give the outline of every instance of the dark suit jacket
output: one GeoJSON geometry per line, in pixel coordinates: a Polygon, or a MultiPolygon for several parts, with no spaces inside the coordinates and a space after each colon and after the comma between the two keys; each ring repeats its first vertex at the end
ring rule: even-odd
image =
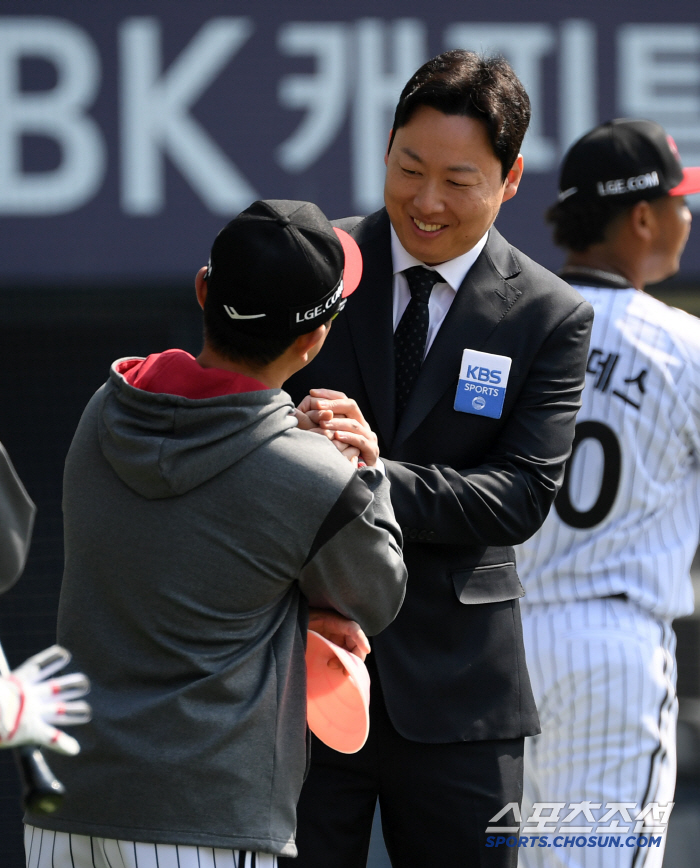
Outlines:
{"type": "Polygon", "coordinates": [[[364,260],[363,280],[334,324],[319,356],[286,384],[296,403],[314,387],[338,389],[355,399],[377,436],[391,486],[393,506],[405,537],[404,555],[409,575],[405,603],[394,623],[373,639],[373,653],[391,720],[399,734],[414,741],[435,743],[514,738],[539,732],[539,724],[524,657],[518,597],[524,593],[516,572],[513,545],[526,540],[541,526],[554,499],[571,446],[584,377],[593,313],[591,306],[568,285],[514,248],[492,227],[485,248],[463,282],[427,356],[398,428],[394,424],[394,368],[392,322],[392,268],[389,219],[384,209],[365,218],[337,221],[358,241],[364,260]],[[462,354],[465,347],[513,359],[501,418],[496,420],[453,410],[462,354]]]}

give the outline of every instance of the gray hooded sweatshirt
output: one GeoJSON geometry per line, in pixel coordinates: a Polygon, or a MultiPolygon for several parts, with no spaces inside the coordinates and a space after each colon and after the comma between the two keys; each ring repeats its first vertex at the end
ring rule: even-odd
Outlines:
{"type": "Polygon", "coordinates": [[[44,828],[126,840],[221,847],[295,856],[296,806],[307,764],[305,646],[308,605],[333,609],[359,622],[370,636],[392,622],[402,602],[406,576],[386,478],[370,467],[356,472],[327,439],[298,429],[288,394],[273,388],[195,399],[131,386],[142,360],[115,361],[108,381],[87,405],[68,454],[64,480],[65,568],[59,608],[58,640],[73,652],[73,666],[92,679],[93,721],[76,733],[83,749],[78,757],[52,757],[51,765],[68,790],[62,808],[53,815],[26,814],[25,822],[44,828]]]}

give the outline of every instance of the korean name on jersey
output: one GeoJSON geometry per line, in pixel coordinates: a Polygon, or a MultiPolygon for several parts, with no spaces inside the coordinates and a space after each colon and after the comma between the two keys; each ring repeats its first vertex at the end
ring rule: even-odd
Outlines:
{"type": "Polygon", "coordinates": [[[688,571],[697,545],[700,522],[700,320],[638,291],[576,286],[594,307],[595,315],[581,409],[578,416],[574,444],[562,488],[544,525],[532,540],[517,548],[518,571],[526,588],[525,603],[563,602],[622,594],[658,617],[673,618],[693,612],[693,594],[688,571]]]}

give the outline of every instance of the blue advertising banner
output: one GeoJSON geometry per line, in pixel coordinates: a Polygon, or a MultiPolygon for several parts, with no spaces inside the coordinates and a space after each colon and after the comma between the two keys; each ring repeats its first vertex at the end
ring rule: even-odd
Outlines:
{"type": "MultiPolygon", "coordinates": [[[[0,13],[0,284],[12,285],[66,282],[97,285],[189,278],[205,260],[215,232],[257,197],[311,199],[332,218],[371,211],[382,205],[383,158],[396,99],[405,81],[427,58],[454,46],[499,52],[510,60],[531,94],[534,118],[524,146],[525,179],[516,198],[504,206],[497,223],[509,240],[551,268],[561,261],[541,217],[556,195],[556,168],[569,143],[597,122],[622,115],[655,118],[674,136],[685,165],[700,165],[700,15],[696,2],[647,3],[592,0],[584,6],[553,0],[500,0],[479,4],[443,0],[440,4],[357,0],[351,4],[297,0],[293,3],[229,0],[1,0],[0,13]]],[[[685,276],[700,277],[700,246],[692,237],[682,265],[685,276]]]]}

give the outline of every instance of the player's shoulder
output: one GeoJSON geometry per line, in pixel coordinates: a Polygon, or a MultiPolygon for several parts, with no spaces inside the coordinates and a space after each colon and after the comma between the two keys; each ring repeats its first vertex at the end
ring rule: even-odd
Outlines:
{"type": "Polygon", "coordinates": [[[286,430],[283,437],[274,442],[274,450],[284,463],[287,473],[294,474],[300,486],[313,488],[322,486],[338,490],[344,487],[355,472],[353,465],[335,448],[329,439],[314,432],[306,431],[294,426],[286,430]]]}
{"type": "Polygon", "coordinates": [[[328,439],[316,433],[291,427],[267,442],[257,455],[261,492],[269,501],[281,504],[280,508],[290,511],[292,515],[314,516],[320,521],[339,499],[356,473],[352,464],[344,458],[328,439]]]}
{"type": "Polygon", "coordinates": [[[663,309],[668,325],[669,331],[671,331],[686,345],[693,348],[696,352],[700,352],[700,319],[692,314],[681,309],[669,306],[659,301],[663,309]]]}
{"type": "Polygon", "coordinates": [[[683,310],[670,306],[662,301],[644,292],[635,292],[633,296],[628,310],[631,317],[638,317],[651,324],[657,329],[663,332],[677,349],[679,353],[700,368],[700,320],[695,316],[683,310]]]}
{"type": "Polygon", "coordinates": [[[669,356],[688,364],[700,373],[700,320],[687,312],[673,307],[647,293],[632,288],[621,289],[587,286],[577,286],[578,290],[592,303],[595,313],[595,330],[604,329],[606,333],[616,332],[624,335],[642,350],[658,357],[669,356]]]}

